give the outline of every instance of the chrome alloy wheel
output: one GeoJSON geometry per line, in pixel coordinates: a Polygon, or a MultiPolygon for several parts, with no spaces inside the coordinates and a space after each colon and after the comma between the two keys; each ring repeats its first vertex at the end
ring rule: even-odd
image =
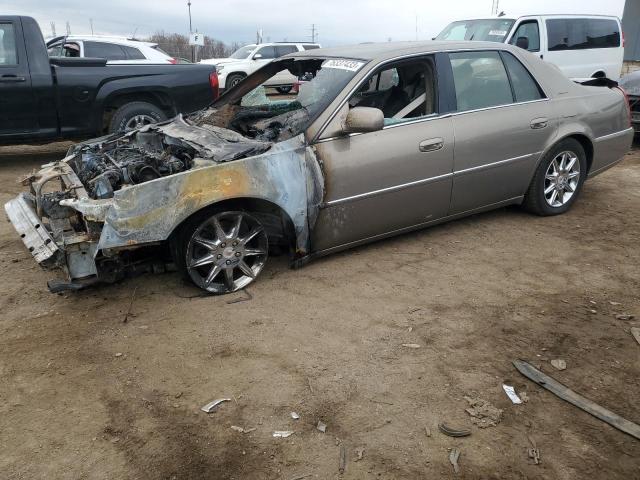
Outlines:
{"type": "Polygon", "coordinates": [[[136,115],[131,118],[127,122],[125,126],[125,132],[128,132],[156,122],[158,121],[152,117],[148,115],[140,114],[141,115],[136,115]]]}
{"type": "Polygon", "coordinates": [[[556,156],[550,164],[545,175],[544,190],[544,194],[547,204],[555,208],[565,205],[574,195],[578,187],[580,179],[580,162],[578,157],[574,152],[568,151],[564,151],[556,156]]]}
{"type": "Polygon", "coordinates": [[[186,252],[186,264],[188,273],[196,285],[209,292],[219,294],[234,292],[247,286],[258,276],[266,262],[268,254],[268,239],[263,227],[254,217],[242,212],[225,212],[216,214],[204,221],[195,231],[189,240],[186,252]]]}

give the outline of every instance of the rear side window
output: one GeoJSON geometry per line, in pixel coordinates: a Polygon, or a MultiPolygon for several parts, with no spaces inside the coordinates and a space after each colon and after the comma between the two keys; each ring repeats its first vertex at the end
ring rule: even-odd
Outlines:
{"type": "Polygon", "coordinates": [[[617,20],[609,19],[569,18],[567,19],[550,19],[546,21],[549,51],[575,50],[584,49],[611,48],[620,47],[621,36],[617,20]]]}
{"type": "Polygon", "coordinates": [[[133,60],[145,60],[146,58],[139,49],[133,47],[125,46],[121,46],[121,47],[125,52],[127,56],[128,59],[133,60]]]}
{"type": "Polygon", "coordinates": [[[88,41],[84,43],[84,56],[92,58],[105,58],[108,60],[126,60],[127,57],[122,47],[116,44],[97,42],[88,41]]]}
{"type": "Polygon", "coordinates": [[[17,65],[17,58],[16,39],[14,25],[11,23],[0,23],[0,66],[7,65],[17,65]]]}
{"type": "Polygon", "coordinates": [[[318,46],[320,45],[307,44],[303,45],[303,47],[304,50],[309,50],[321,48],[318,46]]]}
{"type": "Polygon", "coordinates": [[[534,79],[524,66],[511,54],[507,52],[502,52],[503,59],[509,75],[513,88],[513,92],[516,102],[521,102],[537,100],[543,98],[542,92],[534,79]]]}
{"type": "Polygon", "coordinates": [[[297,47],[293,45],[287,45],[285,46],[277,46],[275,47],[276,51],[276,57],[280,57],[288,54],[293,53],[298,51],[297,47]]]}
{"type": "Polygon", "coordinates": [[[466,111],[513,103],[513,98],[510,83],[504,65],[498,52],[492,51],[482,51],[480,52],[461,52],[449,54],[452,66],[458,111],[466,111]]]}

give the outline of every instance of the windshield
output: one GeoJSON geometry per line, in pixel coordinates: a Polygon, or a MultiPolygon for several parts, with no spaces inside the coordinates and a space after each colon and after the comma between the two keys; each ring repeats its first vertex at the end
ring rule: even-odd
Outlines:
{"type": "Polygon", "coordinates": [[[315,118],[326,109],[329,105],[365,64],[362,60],[309,58],[277,60],[253,74],[227,92],[214,105],[217,119],[214,124],[231,129],[247,137],[264,141],[282,141],[303,133],[315,118]],[[283,90],[284,84],[294,86],[283,90]],[[218,123],[220,119],[226,119],[223,124],[218,123]]]}
{"type": "Polygon", "coordinates": [[[452,22],[435,38],[438,40],[468,40],[483,41],[504,42],[510,30],[514,23],[514,19],[506,19],[501,18],[497,19],[469,20],[452,22]]]}
{"type": "Polygon", "coordinates": [[[248,58],[251,53],[255,48],[255,45],[248,45],[250,46],[245,46],[239,49],[232,54],[229,58],[238,59],[244,59],[248,58]]]}

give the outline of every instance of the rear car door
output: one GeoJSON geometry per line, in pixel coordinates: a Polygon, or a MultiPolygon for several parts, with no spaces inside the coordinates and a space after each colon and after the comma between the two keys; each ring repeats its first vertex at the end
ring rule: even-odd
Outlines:
{"type": "Polygon", "coordinates": [[[511,53],[504,51],[462,51],[449,54],[455,87],[457,111],[453,116],[453,126],[455,138],[454,171],[450,214],[457,214],[514,200],[524,195],[545,145],[555,135],[557,122],[552,118],[549,103],[539,85],[520,61],[511,53]]]}
{"type": "Polygon", "coordinates": [[[24,43],[22,27],[19,19],[9,19],[5,20],[0,17],[0,136],[7,136],[18,135],[34,131],[37,126],[37,122],[30,71],[24,43]]]}
{"type": "Polygon", "coordinates": [[[313,232],[311,248],[315,251],[329,251],[431,222],[446,215],[449,208],[453,162],[453,128],[445,96],[440,95],[436,86],[444,84],[437,73],[435,56],[426,55],[390,62],[371,72],[339,112],[338,117],[352,108],[362,106],[382,109],[386,123],[382,130],[367,133],[344,135],[330,133],[313,146],[323,166],[326,187],[325,200],[313,232]],[[376,97],[362,93],[371,93],[371,86],[381,78],[390,80],[376,97]]]}

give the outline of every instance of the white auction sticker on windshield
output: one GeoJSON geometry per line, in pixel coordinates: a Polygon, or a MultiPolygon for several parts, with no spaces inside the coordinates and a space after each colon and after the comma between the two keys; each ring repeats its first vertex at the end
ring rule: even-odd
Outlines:
{"type": "Polygon", "coordinates": [[[359,70],[364,64],[364,62],[354,60],[338,59],[332,59],[327,61],[321,66],[324,68],[329,68],[340,69],[355,72],[359,70]]]}
{"type": "Polygon", "coordinates": [[[507,31],[501,30],[491,30],[489,33],[490,36],[505,36],[507,33],[507,31]]]}

